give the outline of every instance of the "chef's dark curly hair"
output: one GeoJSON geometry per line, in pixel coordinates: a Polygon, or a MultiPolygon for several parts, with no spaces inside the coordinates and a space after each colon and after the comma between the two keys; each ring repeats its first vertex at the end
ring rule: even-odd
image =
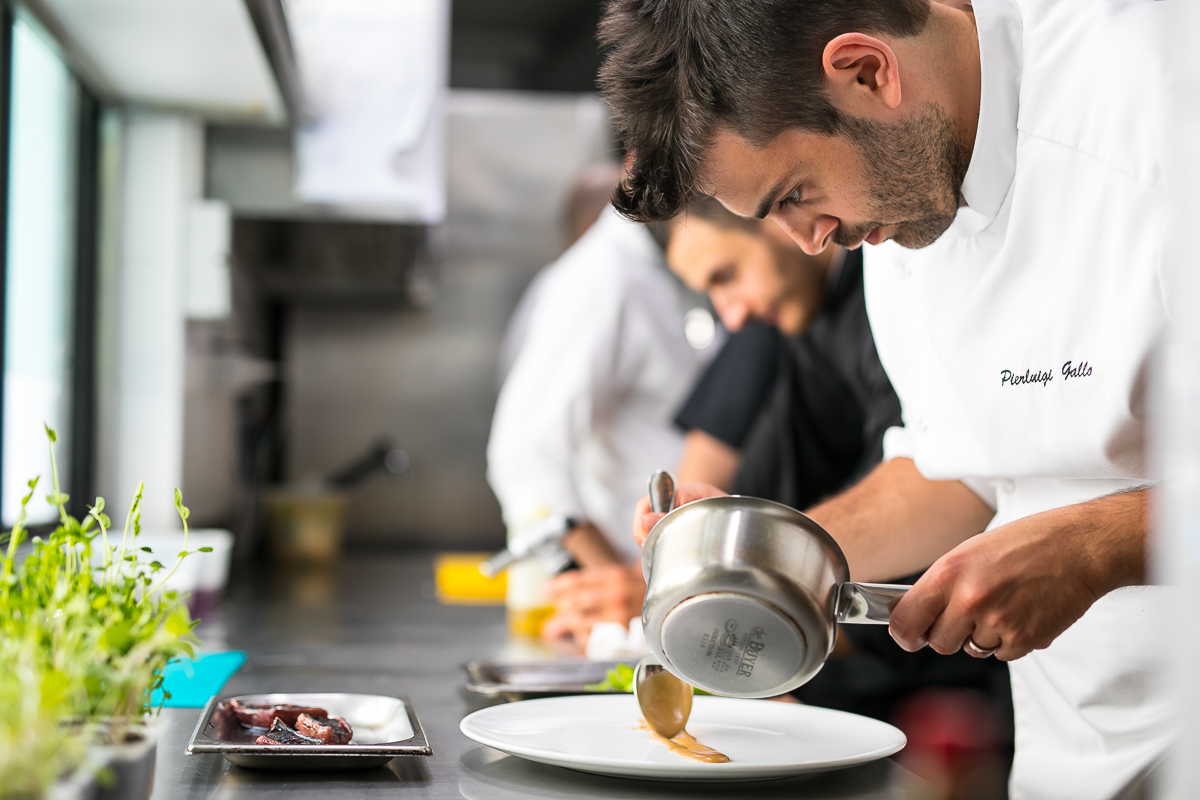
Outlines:
{"type": "Polygon", "coordinates": [[[701,196],[703,158],[718,123],[756,145],[765,145],[787,128],[796,127],[828,135],[838,131],[842,117],[826,96],[822,64],[824,46],[832,39],[849,31],[907,37],[922,32],[930,12],[930,0],[610,0],[599,30],[600,42],[609,49],[600,72],[600,89],[611,108],[619,137],[635,158],[629,176],[614,193],[613,205],[629,218],[645,222],[671,218],[701,196]]]}

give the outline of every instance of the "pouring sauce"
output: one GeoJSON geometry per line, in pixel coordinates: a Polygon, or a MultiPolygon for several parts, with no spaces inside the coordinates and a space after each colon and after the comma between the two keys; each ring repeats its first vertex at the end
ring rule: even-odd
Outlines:
{"type": "Polygon", "coordinates": [[[649,731],[652,738],[665,744],[672,752],[690,759],[706,763],[724,763],[730,761],[729,757],[699,742],[684,729],[692,708],[693,688],[664,670],[649,676],[638,685],[638,700],[645,717],[641,722],[641,727],[649,731]]]}
{"type": "Polygon", "coordinates": [[[693,688],[668,672],[663,670],[650,675],[639,684],[637,694],[639,703],[649,728],[666,739],[671,739],[683,731],[691,712],[693,693],[693,688]]]}

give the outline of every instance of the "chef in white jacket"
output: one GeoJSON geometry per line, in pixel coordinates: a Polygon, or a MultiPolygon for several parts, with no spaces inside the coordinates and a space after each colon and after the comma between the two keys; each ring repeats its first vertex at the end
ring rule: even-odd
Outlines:
{"type": "MultiPolygon", "coordinates": [[[[569,518],[576,523],[567,543],[585,578],[639,602],[608,603],[623,623],[640,611],[641,581],[637,547],[628,535],[636,502],[644,494],[647,478],[654,470],[674,468],[682,449],[682,434],[673,426],[673,417],[701,368],[701,352],[690,346],[684,334],[684,289],[666,268],[662,250],[644,226],[625,219],[608,207],[590,229],[538,277],[518,351],[498,397],[488,447],[488,478],[511,532],[551,515],[569,518]]],[[[560,629],[552,617],[545,629],[550,636],[573,634],[582,646],[587,630],[560,629]]],[[[572,598],[556,598],[569,605],[572,598]]]]}
{"type": "MultiPolygon", "coordinates": [[[[1160,158],[1166,84],[1161,30],[1166,4],[1143,0],[993,0],[778,4],[742,0],[732,26],[765,36],[790,36],[788,54],[808,49],[820,92],[836,112],[833,134],[811,119],[764,136],[747,108],[721,109],[690,190],[712,194],[738,214],[775,218],[810,253],[836,243],[871,246],[865,280],[867,306],[881,359],[902,402],[904,426],[888,433],[884,463],[856,487],[810,511],[843,545],[856,580],[880,580],[933,565],[893,612],[891,631],[902,646],[1010,660],[1016,728],[1011,797],[1086,800],[1139,797],[1172,738],[1172,718],[1157,670],[1168,641],[1160,627],[1169,590],[1144,585],[1147,514],[1155,479],[1145,454],[1146,376],[1154,345],[1168,323],[1167,296],[1160,275],[1160,235],[1165,215],[1160,158]],[[802,42],[805,14],[819,40],[802,42]],[[722,113],[737,121],[737,130],[719,122],[722,113]]],[[[626,15],[610,13],[608,40],[618,42],[603,75],[618,114],[693,107],[649,97],[645,73],[627,67],[652,60],[672,28],[663,8],[642,19],[640,0],[618,0],[626,15]]],[[[689,166],[639,130],[661,130],[640,119],[621,135],[649,166],[633,165],[623,204],[631,215],[653,220],[687,197],[675,182],[689,166]]],[[[721,41],[747,42],[722,29],[706,41],[678,44],[722,64],[718,80],[741,74],[783,85],[769,53],[722,53],[721,41]]],[[[739,92],[667,75],[663,86],[704,85],[709,97],[755,97],[744,85],[739,92]]],[[[686,141],[704,141],[674,110],[668,120],[686,141]]],[[[684,501],[716,492],[694,485],[679,489],[684,501]]],[[[657,515],[645,514],[634,526],[639,537],[657,515]]],[[[710,20],[731,19],[732,7],[705,15],[710,20]]]]}
{"type": "MultiPolygon", "coordinates": [[[[1042,535],[1066,534],[1094,500],[1093,514],[1113,514],[1113,519],[1090,519],[1086,536],[1102,543],[1119,525],[1145,529],[1145,486],[1154,480],[1145,453],[1146,371],[1168,317],[1160,274],[1159,241],[1165,214],[1158,160],[1165,83],[1156,26],[1162,4],[986,1],[974,4],[983,70],[979,125],[962,195],[966,203],[944,235],[925,249],[907,250],[890,241],[872,248],[865,294],[882,361],[903,400],[905,427],[889,432],[884,457],[911,459],[926,479],[963,479],[995,513],[987,527],[998,536],[952,552],[952,559],[994,554],[1002,565],[1009,548],[1038,546],[1039,535],[1020,542],[1020,525],[1049,524],[1042,535]],[[1003,540],[1007,523],[1018,536],[1003,540]]],[[[1072,591],[1082,616],[1023,632],[1024,620],[1004,620],[1001,606],[935,623],[947,605],[955,610],[1000,585],[976,585],[970,572],[945,606],[927,594],[944,591],[956,570],[949,560],[906,614],[902,641],[913,647],[929,627],[947,650],[962,630],[982,648],[1004,647],[1006,636],[1019,637],[1010,669],[1017,726],[1013,797],[1102,798],[1134,783],[1161,758],[1172,734],[1172,714],[1155,674],[1166,640],[1158,623],[1167,611],[1165,589],[1145,586],[1136,554],[1116,581],[1111,568],[1073,574],[1063,563],[1048,570],[1080,587],[1041,586],[1047,602],[1072,591]]],[[[1088,549],[1046,547],[1043,558],[1066,561],[1088,549]]],[[[1118,551],[1129,544],[1113,539],[1101,547],[1118,551]]]]}

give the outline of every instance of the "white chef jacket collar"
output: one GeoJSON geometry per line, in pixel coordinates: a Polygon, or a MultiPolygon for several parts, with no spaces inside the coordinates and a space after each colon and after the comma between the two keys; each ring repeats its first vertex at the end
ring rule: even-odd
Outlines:
{"type": "Polygon", "coordinates": [[[631,248],[635,248],[635,255],[661,268],[674,278],[674,274],[666,266],[664,250],[652,234],[648,226],[637,224],[633,224],[610,204],[605,206],[594,225],[599,228],[610,228],[610,235],[631,248]]]}
{"type": "Polygon", "coordinates": [[[962,187],[965,206],[960,209],[950,232],[972,234],[983,230],[995,219],[1014,180],[1016,165],[1017,126],[1022,57],[1022,22],[1020,12],[1014,0],[974,0],[973,4],[980,52],[981,95],[977,130],[970,163],[962,187]]]}

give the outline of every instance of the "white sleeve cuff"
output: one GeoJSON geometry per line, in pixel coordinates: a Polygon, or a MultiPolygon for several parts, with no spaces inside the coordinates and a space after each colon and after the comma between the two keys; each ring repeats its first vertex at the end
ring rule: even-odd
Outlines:
{"type": "Polygon", "coordinates": [[[904,458],[915,459],[915,441],[912,431],[904,427],[892,427],[885,432],[883,440],[883,460],[887,461],[896,458],[904,458]]]}
{"type": "MultiPolygon", "coordinates": [[[[903,427],[892,427],[885,432],[883,443],[883,460],[887,461],[896,458],[907,458],[915,460],[915,437],[910,429],[903,427]]],[[[990,508],[995,511],[997,504],[997,495],[995,482],[987,479],[973,478],[960,479],[972,491],[990,508]]]]}
{"type": "Polygon", "coordinates": [[[994,512],[997,507],[997,496],[996,483],[994,480],[978,478],[964,478],[960,481],[970,489],[994,512]]]}

